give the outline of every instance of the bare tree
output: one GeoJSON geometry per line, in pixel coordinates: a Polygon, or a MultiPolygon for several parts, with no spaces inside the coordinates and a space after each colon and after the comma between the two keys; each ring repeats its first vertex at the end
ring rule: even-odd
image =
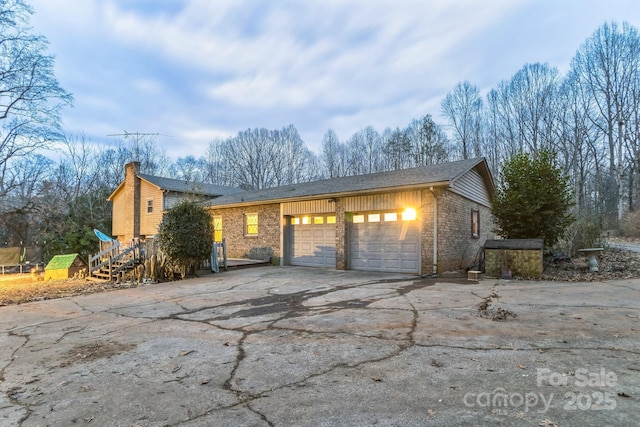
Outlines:
{"type": "Polygon", "coordinates": [[[456,85],[454,89],[446,95],[441,104],[441,109],[442,113],[447,119],[455,141],[460,145],[463,160],[472,157],[476,157],[481,155],[482,125],[482,116],[483,102],[478,88],[467,81],[456,85]]]}
{"type": "Polygon", "coordinates": [[[609,220],[613,222],[620,221],[625,206],[620,192],[624,184],[625,170],[628,165],[624,153],[625,128],[632,127],[634,101],[640,70],[640,41],[637,30],[624,22],[621,27],[614,23],[605,23],[581,46],[572,61],[572,70],[582,91],[589,118],[606,140],[608,151],[608,165],[610,196],[605,199],[608,205],[609,220]]]}
{"type": "Polygon", "coordinates": [[[72,102],[72,96],[60,87],[54,75],[54,61],[52,56],[46,52],[47,42],[45,37],[33,34],[29,22],[33,10],[21,0],[9,0],[0,2],[0,199],[8,193],[13,187],[22,185],[16,178],[21,175],[17,169],[20,163],[14,161],[46,146],[51,142],[62,139],[59,115],[60,108],[72,102]]]}

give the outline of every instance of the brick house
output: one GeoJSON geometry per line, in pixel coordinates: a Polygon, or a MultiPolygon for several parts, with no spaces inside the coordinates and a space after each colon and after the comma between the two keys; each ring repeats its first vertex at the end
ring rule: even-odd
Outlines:
{"type": "Polygon", "coordinates": [[[200,183],[187,182],[180,180],[149,175],[140,173],[140,162],[129,162],[125,167],[125,178],[107,199],[112,202],[112,236],[116,238],[123,243],[129,242],[136,237],[142,240],[151,238],[156,234],[164,212],[189,195],[193,195],[207,199],[243,191],[237,188],[200,183]]]}
{"type": "Polygon", "coordinates": [[[239,192],[218,197],[209,201],[209,209],[214,221],[216,240],[226,239],[228,257],[245,257],[253,252],[270,253],[275,264],[359,270],[427,274],[466,269],[478,261],[484,242],[493,237],[493,222],[490,211],[490,201],[494,191],[492,176],[484,157],[424,167],[317,181],[255,191],[239,192]]]}

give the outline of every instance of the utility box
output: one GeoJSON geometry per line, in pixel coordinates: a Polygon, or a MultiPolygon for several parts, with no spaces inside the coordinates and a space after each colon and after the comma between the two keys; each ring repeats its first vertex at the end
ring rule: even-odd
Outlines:
{"type": "Polygon", "coordinates": [[[486,277],[491,277],[509,279],[513,277],[528,278],[541,278],[543,271],[543,255],[544,239],[498,239],[496,240],[487,240],[484,245],[485,273],[486,277]]]}

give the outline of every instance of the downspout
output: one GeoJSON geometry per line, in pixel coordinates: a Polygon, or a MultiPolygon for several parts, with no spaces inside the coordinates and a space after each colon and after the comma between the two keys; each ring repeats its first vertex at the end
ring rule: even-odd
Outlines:
{"type": "Polygon", "coordinates": [[[434,199],[434,206],[433,229],[433,274],[437,274],[438,254],[438,225],[437,227],[438,221],[438,208],[437,197],[433,187],[431,185],[430,190],[434,199]]]}

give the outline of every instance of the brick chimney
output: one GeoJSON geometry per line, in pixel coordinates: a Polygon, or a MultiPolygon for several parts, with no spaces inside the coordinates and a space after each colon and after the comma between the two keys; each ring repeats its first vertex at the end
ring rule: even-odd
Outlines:
{"type": "Polygon", "coordinates": [[[125,217],[126,230],[128,231],[125,236],[125,239],[132,239],[140,236],[140,206],[141,202],[140,198],[141,188],[141,181],[139,177],[140,169],[140,162],[134,161],[125,165],[125,185],[124,190],[125,194],[125,198],[128,202],[127,211],[125,217]]]}

